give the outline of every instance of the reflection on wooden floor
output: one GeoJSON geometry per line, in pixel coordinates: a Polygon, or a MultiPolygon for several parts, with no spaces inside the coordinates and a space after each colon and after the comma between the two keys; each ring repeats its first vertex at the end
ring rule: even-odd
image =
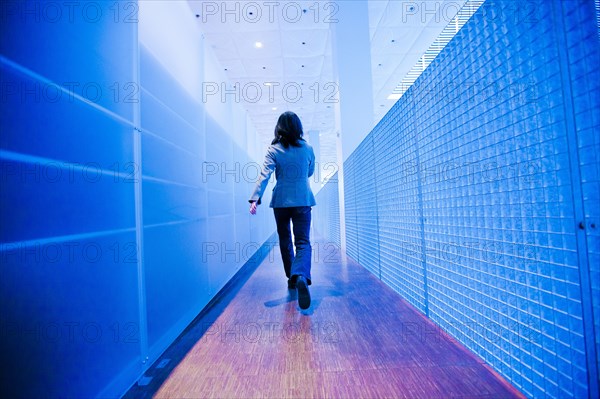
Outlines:
{"type": "Polygon", "coordinates": [[[288,291],[279,253],[277,246],[254,272],[247,273],[211,311],[192,325],[165,353],[146,374],[153,379],[145,386],[135,386],[127,393],[126,398],[452,398],[505,398],[522,397],[519,393],[468,351],[449,337],[368,271],[340,254],[334,245],[318,241],[314,246],[313,266],[312,305],[307,311],[300,311],[293,292],[288,291]],[[165,368],[157,368],[162,359],[171,359],[165,368]]]}

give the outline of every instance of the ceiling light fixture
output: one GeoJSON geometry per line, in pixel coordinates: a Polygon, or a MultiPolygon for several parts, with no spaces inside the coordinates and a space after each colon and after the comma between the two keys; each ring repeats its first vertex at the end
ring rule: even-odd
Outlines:
{"type": "Polygon", "coordinates": [[[257,48],[261,48],[263,47],[263,43],[261,42],[255,42],[255,47],[257,48]]]}
{"type": "Polygon", "coordinates": [[[277,107],[272,107],[272,110],[275,111],[277,110],[277,107]]]}

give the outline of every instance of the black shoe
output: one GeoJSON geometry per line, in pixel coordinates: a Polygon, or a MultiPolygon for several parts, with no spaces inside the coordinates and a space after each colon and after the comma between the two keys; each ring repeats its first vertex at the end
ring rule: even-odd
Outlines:
{"type": "Polygon", "coordinates": [[[291,279],[288,279],[287,286],[288,284],[288,289],[291,290],[295,289],[296,288],[295,283],[293,283],[291,279]]]}
{"type": "Polygon", "coordinates": [[[310,307],[311,299],[306,279],[302,276],[298,276],[296,282],[296,286],[298,294],[298,303],[301,309],[307,309],[310,307]]]}

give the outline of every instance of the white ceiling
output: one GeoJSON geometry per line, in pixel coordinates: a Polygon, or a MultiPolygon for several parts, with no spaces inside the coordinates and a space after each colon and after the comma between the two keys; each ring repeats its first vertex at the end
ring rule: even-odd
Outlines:
{"type": "MultiPolygon", "coordinates": [[[[282,111],[292,110],[300,116],[305,132],[316,130],[320,132],[321,163],[336,162],[336,132],[334,107],[323,101],[315,101],[313,95],[318,84],[322,96],[325,83],[334,81],[334,62],[332,56],[331,24],[325,22],[326,7],[332,1],[279,1],[276,6],[268,6],[269,2],[256,1],[226,2],[188,0],[191,10],[196,16],[207,45],[211,47],[230,80],[230,84],[240,83],[241,100],[264,143],[270,142],[277,118],[282,111]],[[295,102],[299,87],[304,95],[295,102]],[[316,19],[314,10],[318,7],[321,13],[316,19]],[[296,16],[298,10],[306,10],[305,14],[296,16]],[[256,47],[257,42],[263,43],[261,48],[256,47]],[[265,86],[272,81],[275,86],[265,86]],[[263,95],[258,95],[258,87],[263,95]]],[[[465,1],[426,0],[418,2],[398,0],[368,0],[371,50],[374,120],[379,121],[396,101],[386,99],[453,17],[465,1]]],[[[337,1],[342,8],[343,1],[337,1]]]]}

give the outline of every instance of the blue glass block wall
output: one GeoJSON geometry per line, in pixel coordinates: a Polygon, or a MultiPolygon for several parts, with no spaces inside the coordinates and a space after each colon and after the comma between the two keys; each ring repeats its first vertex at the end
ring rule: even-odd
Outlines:
{"type": "Polygon", "coordinates": [[[379,233],[379,255],[382,281],[392,287],[413,305],[425,313],[427,304],[425,286],[424,255],[422,241],[422,211],[418,167],[419,167],[415,129],[413,122],[413,108],[411,104],[412,93],[406,93],[404,101],[397,102],[389,113],[394,117],[383,118],[373,130],[372,137],[376,162],[375,174],[379,233]]]}
{"type": "Polygon", "coordinates": [[[317,193],[316,198],[317,206],[313,208],[313,223],[314,231],[319,239],[324,239],[329,243],[334,243],[339,249],[340,243],[340,217],[339,206],[338,177],[337,171],[317,193]]]}
{"type": "Polygon", "coordinates": [[[371,161],[374,157],[372,136],[368,136],[364,141],[360,143],[356,151],[356,157],[355,161],[360,167],[357,173],[357,177],[354,181],[355,195],[354,194],[357,229],[358,262],[375,275],[380,277],[379,262],[379,247],[377,209],[377,197],[375,173],[375,165],[371,161]]]}
{"type": "Polygon", "coordinates": [[[498,371],[529,397],[598,397],[598,198],[598,140],[598,38],[593,1],[529,1],[517,7],[513,1],[487,1],[344,163],[347,254],[373,272],[378,261],[382,280],[498,371]],[[368,226],[378,225],[376,238],[369,234],[368,226]],[[375,184],[364,182],[374,178],[375,184]]]}
{"type": "Polygon", "coordinates": [[[344,179],[344,193],[345,215],[346,251],[347,255],[356,261],[359,259],[358,244],[358,229],[355,185],[357,178],[357,159],[359,159],[360,154],[357,152],[353,152],[344,163],[343,167],[344,179]]]}

